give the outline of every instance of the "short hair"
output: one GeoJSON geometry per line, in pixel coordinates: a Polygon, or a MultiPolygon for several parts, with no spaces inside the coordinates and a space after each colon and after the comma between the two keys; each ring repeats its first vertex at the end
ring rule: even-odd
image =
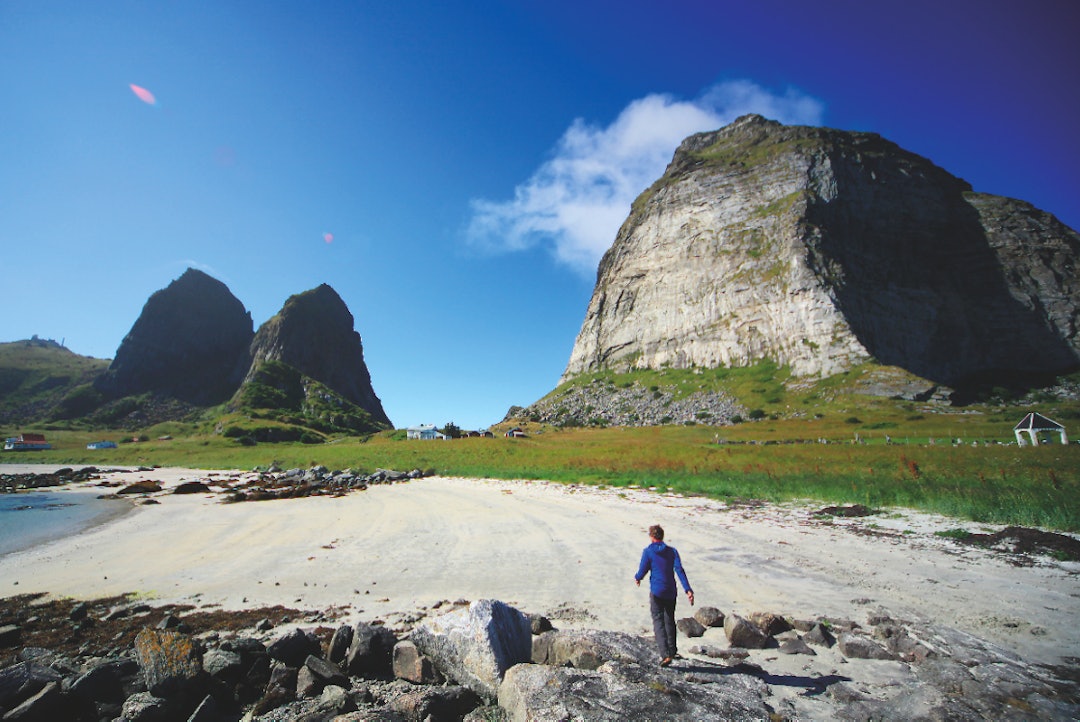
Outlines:
{"type": "Polygon", "coordinates": [[[664,538],[664,529],[659,525],[651,525],[648,530],[650,537],[651,537],[661,542],[664,538]]]}

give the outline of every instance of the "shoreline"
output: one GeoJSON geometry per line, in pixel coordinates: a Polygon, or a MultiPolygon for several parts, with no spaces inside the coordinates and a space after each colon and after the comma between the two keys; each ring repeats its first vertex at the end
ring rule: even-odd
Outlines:
{"type": "Polygon", "coordinates": [[[98,499],[102,495],[99,491],[72,485],[65,486],[22,490],[4,495],[12,498],[31,495],[42,496],[49,495],[54,496],[63,501],[72,497],[86,497],[71,503],[82,506],[93,506],[95,509],[90,516],[65,524],[57,524],[46,532],[30,531],[27,538],[7,546],[0,545],[0,558],[71,536],[76,536],[99,526],[106,525],[121,518],[136,508],[130,499],[98,499]]]}
{"type": "MultiPolygon", "coordinates": [[[[1039,664],[1061,664],[1080,647],[1080,633],[1073,622],[1080,609],[1080,563],[1014,556],[958,545],[933,533],[962,526],[976,532],[987,527],[908,510],[895,510],[862,519],[816,519],[811,504],[731,504],[641,489],[612,489],[531,481],[503,481],[433,477],[332,496],[222,504],[223,491],[174,496],[170,491],[184,481],[203,480],[224,488],[254,475],[239,471],[207,471],[170,468],[112,474],[118,481],[158,480],[164,491],[149,495],[159,504],[144,506],[74,535],[0,557],[0,597],[36,592],[87,599],[133,594],[157,604],[179,603],[239,610],[276,605],[341,611],[344,622],[378,618],[393,626],[423,608],[447,600],[492,598],[550,618],[558,627],[603,629],[649,635],[647,597],[631,580],[650,523],[662,523],[682,557],[700,605],[740,614],[764,611],[797,617],[863,618],[880,612],[955,628],[1039,664]]],[[[694,613],[682,596],[677,616],[694,613]]]]}

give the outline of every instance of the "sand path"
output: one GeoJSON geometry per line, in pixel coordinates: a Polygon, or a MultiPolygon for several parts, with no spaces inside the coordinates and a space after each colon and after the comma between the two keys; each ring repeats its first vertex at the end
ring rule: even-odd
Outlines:
{"type": "MultiPolygon", "coordinates": [[[[0,558],[0,596],[39,591],[86,598],[133,592],[161,601],[221,605],[227,609],[279,603],[306,608],[348,607],[350,617],[394,619],[441,600],[499,598],[527,611],[547,614],[564,626],[593,627],[642,633],[648,630],[647,590],[632,583],[648,525],[660,522],[681,554],[699,603],[738,613],[769,611],[805,618],[821,615],[859,619],[870,610],[884,609],[896,617],[937,622],[974,634],[1035,662],[1054,663],[1080,649],[1080,564],[1040,559],[1032,566],[1017,566],[999,555],[960,547],[931,533],[936,529],[982,527],[909,511],[826,524],[811,517],[812,505],[743,507],[645,490],[610,490],[546,483],[433,478],[377,487],[343,496],[222,505],[219,494],[169,495],[167,489],[185,480],[208,479],[208,472],[161,469],[115,477],[127,482],[150,477],[166,485],[157,505],[139,506],[128,515],[74,536],[0,558]]],[[[679,616],[691,612],[682,597],[679,616]]]]}

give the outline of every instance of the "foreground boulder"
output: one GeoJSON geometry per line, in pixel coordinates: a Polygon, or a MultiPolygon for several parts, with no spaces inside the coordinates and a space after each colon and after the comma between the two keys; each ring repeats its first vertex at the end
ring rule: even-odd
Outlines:
{"type": "Polygon", "coordinates": [[[147,690],[155,696],[164,697],[187,695],[202,687],[206,677],[203,667],[201,654],[190,637],[171,630],[159,630],[144,628],[135,638],[135,655],[144,677],[147,690]]]}
{"type": "Polygon", "coordinates": [[[607,662],[594,671],[530,664],[517,665],[509,670],[499,688],[498,702],[513,722],[541,722],[577,719],[594,721],[653,720],[768,720],[771,712],[761,699],[767,692],[766,684],[756,678],[739,674],[717,674],[706,682],[689,680],[684,674],[619,662],[607,662]]]}
{"type": "Polygon", "coordinates": [[[478,600],[468,606],[426,621],[414,630],[411,639],[421,653],[427,655],[444,675],[467,687],[483,697],[490,699],[496,696],[503,676],[513,665],[530,661],[532,644],[531,624],[525,614],[504,603],[494,600],[478,600]]]}

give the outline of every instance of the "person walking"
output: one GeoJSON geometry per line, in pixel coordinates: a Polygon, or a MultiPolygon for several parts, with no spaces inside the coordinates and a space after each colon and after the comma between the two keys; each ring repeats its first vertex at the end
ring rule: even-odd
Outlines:
{"type": "Polygon", "coordinates": [[[643,550],[638,570],[635,576],[635,582],[638,586],[647,573],[650,578],[650,609],[656,643],[661,657],[660,666],[667,667],[677,655],[675,612],[677,598],[676,575],[681,583],[691,605],[694,605],[694,593],[687,579],[678,551],[664,543],[664,529],[659,525],[649,526],[650,544],[643,550]]]}

